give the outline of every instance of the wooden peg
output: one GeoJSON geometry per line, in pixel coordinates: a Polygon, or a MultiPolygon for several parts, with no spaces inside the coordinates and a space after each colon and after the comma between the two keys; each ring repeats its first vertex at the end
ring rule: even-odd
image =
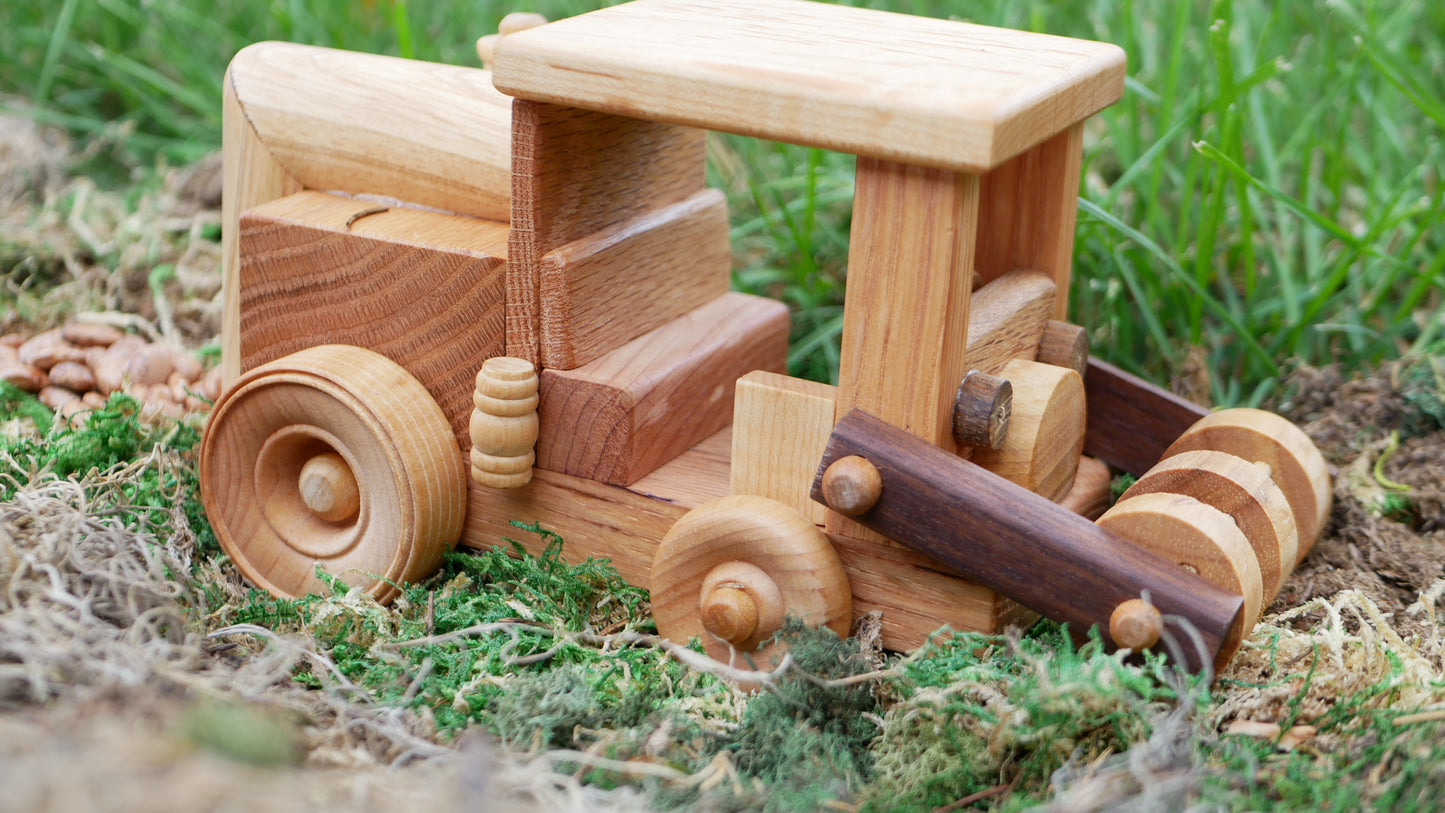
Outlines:
{"type": "Polygon", "coordinates": [[[1063,507],[1075,513],[1092,520],[1096,519],[1106,511],[1110,504],[1112,475],[1106,463],[1086,455],[1080,457],[1073,483],[1068,493],[1058,502],[1063,507]]]}
{"type": "Polygon", "coordinates": [[[1038,345],[1036,360],[1042,363],[1050,364],[1071,369],[1083,376],[1086,374],[1089,356],[1089,341],[1087,332],[1081,327],[1070,323],[1051,319],[1045,326],[1038,345]]]}
{"type": "Polygon", "coordinates": [[[1109,635],[1119,647],[1132,649],[1138,651],[1152,647],[1158,642],[1163,628],[1162,616],[1154,605],[1139,598],[1134,598],[1123,602],[1114,609],[1109,619],[1109,635]]]}
{"type": "Polygon", "coordinates": [[[326,452],[310,458],[302,467],[298,480],[298,486],[301,498],[307,507],[321,518],[329,522],[344,522],[355,516],[360,509],[360,492],[355,476],[342,456],[334,452],[326,452]]]}
{"type": "Polygon", "coordinates": [[[953,433],[955,441],[960,445],[1000,449],[1006,436],[1012,407],[1013,390],[1009,380],[975,370],[965,375],[956,393],[953,417],[953,433]]]}
{"type": "Polygon", "coordinates": [[[829,507],[847,516],[857,516],[866,512],[877,502],[882,490],[881,476],[873,464],[862,456],[851,455],[835,461],[824,471],[821,487],[824,498],[829,507]]]}
{"type": "Polygon", "coordinates": [[[473,446],[470,455],[472,477],[478,484],[495,488],[518,488],[530,481],[535,454],[533,450],[539,434],[538,407],[538,376],[531,362],[511,357],[495,357],[485,361],[477,375],[474,403],[469,429],[473,446]]]}
{"type": "Polygon", "coordinates": [[[548,22],[547,18],[541,14],[528,12],[512,12],[503,17],[499,23],[498,33],[484,36],[478,39],[476,46],[478,55],[484,69],[489,69],[494,61],[494,55],[496,46],[501,37],[524,30],[542,25],[548,22]]]}

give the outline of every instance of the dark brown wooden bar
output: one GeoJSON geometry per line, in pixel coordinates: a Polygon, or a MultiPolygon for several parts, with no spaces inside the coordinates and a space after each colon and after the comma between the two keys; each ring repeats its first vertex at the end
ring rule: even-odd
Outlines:
{"type": "Polygon", "coordinates": [[[1102,361],[1090,357],[1084,379],[1087,417],[1084,453],[1096,457],[1117,468],[1139,476],[1153,466],[1172,443],[1199,419],[1209,414],[1208,410],[1102,361]]]}
{"type": "Polygon", "coordinates": [[[813,486],[812,499],[822,502],[821,475],[834,460],[850,455],[862,456],[877,468],[883,484],[877,504],[854,519],[896,541],[931,556],[953,570],[1070,627],[1079,635],[1096,624],[1108,644],[1110,616],[1118,605],[1147,591],[1151,601],[1166,618],[1165,630],[1181,643],[1185,668],[1195,672],[1214,661],[1243,604],[1242,598],[1222,591],[1179,566],[1142,551],[1087,520],[968,461],[941,450],[856,408],[845,415],[834,428],[813,486]],[[1186,618],[1197,630],[1208,653],[1202,660],[1189,635],[1170,616],[1186,618]]]}

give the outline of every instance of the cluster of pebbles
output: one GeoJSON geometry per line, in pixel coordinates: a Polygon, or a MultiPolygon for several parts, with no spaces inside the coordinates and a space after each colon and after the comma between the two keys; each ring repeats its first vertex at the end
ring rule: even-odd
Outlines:
{"type": "Polygon", "coordinates": [[[45,331],[28,338],[18,332],[0,336],[0,378],[22,390],[37,395],[39,400],[73,425],[84,420],[89,411],[103,407],[114,392],[130,394],[142,405],[142,417],[160,416],[179,418],[191,413],[208,411],[221,392],[220,367],[206,371],[201,360],[191,353],[160,343],[151,342],[108,325],[73,321],[63,327],[45,331]]]}

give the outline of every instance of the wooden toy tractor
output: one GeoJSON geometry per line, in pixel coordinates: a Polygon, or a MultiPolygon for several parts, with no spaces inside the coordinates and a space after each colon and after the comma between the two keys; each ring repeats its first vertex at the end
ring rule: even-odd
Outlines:
{"type": "Polygon", "coordinates": [[[1254,409],[1208,413],[1089,357],[1083,330],[1064,322],[1085,119],[1122,95],[1125,56],[1111,45],[795,0],[642,0],[531,28],[510,17],[490,49],[491,72],[268,42],[241,51],[225,84],[225,391],[206,428],[201,457],[202,497],[221,543],[252,582],[283,597],[319,590],[318,566],[387,600],[398,582],[427,576],[454,543],[487,547],[518,533],[508,521],[536,522],[564,537],[566,558],[607,557],[628,581],[650,588],[659,632],[677,641],[699,637],[713,657],[771,657],[764,644],[789,614],[846,633],[856,615],[881,609],[884,645],[907,651],[940,627],[991,632],[1039,612],[1135,649],[1177,639],[1175,653],[1194,669],[1225,661],[1322,528],[1330,498],[1324,462],[1299,429],[1254,409]],[[858,156],[838,386],[783,376],[789,318],[781,303],[728,291],[731,255],[723,195],[703,185],[706,129],[824,148],[858,156]],[[1107,513],[1109,465],[1143,476],[1107,513]]]}

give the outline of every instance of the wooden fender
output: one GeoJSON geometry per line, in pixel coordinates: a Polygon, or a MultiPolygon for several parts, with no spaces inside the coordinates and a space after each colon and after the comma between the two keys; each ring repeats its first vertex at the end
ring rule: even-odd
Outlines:
{"type": "Polygon", "coordinates": [[[394,362],[374,352],[350,346],[325,345],[298,352],[252,369],[217,401],[203,436],[200,457],[200,496],[220,543],[246,578],[272,594],[288,598],[326,590],[314,573],[317,566],[385,602],[397,595],[397,584],[429,576],[461,535],[467,497],[465,465],[446,417],[418,381],[394,362]]]}

